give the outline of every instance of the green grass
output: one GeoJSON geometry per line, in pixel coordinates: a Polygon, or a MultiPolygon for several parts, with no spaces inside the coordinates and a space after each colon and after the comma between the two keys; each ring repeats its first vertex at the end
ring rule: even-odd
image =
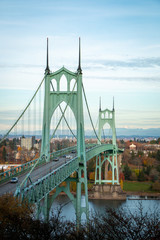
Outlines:
{"type": "Polygon", "coordinates": [[[126,191],[145,192],[151,192],[151,189],[150,188],[152,183],[150,182],[139,182],[131,181],[133,182],[129,181],[124,181],[123,186],[123,190],[126,191]]]}

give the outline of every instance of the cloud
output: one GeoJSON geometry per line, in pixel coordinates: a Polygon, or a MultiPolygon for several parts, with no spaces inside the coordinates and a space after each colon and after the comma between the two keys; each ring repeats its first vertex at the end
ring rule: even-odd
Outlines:
{"type": "Polygon", "coordinates": [[[42,65],[26,64],[0,64],[0,68],[4,69],[5,68],[44,68],[44,66],[42,65]]]}
{"type": "Polygon", "coordinates": [[[86,63],[89,63],[91,68],[92,65],[92,68],[99,68],[110,67],[115,68],[119,67],[124,68],[147,68],[160,67],[160,57],[152,57],[150,58],[137,58],[122,60],[104,59],[87,59],[86,63]]]}
{"type": "Polygon", "coordinates": [[[12,21],[8,20],[4,21],[5,20],[0,20],[0,25],[3,26],[7,26],[5,25],[9,26],[7,25],[16,26],[26,26],[27,24],[21,21],[12,21]]]}

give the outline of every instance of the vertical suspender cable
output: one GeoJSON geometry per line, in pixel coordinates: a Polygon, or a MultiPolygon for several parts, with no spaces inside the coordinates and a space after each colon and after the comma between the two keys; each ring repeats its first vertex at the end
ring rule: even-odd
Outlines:
{"type": "Polygon", "coordinates": [[[36,97],[35,95],[34,102],[34,116],[33,114],[34,118],[34,131],[33,136],[37,137],[36,136],[36,116],[37,118],[36,109],[36,97]]]}

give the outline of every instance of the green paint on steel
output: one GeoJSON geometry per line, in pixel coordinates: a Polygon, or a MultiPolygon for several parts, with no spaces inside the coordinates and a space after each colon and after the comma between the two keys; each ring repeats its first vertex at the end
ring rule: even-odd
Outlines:
{"type": "Polygon", "coordinates": [[[98,144],[101,145],[101,136],[103,127],[107,122],[112,130],[112,152],[104,155],[104,159],[102,162],[101,157],[101,155],[97,156],[96,159],[95,178],[95,184],[107,183],[110,182],[113,184],[119,184],[119,175],[118,171],[117,154],[118,150],[116,142],[116,133],[115,122],[115,118],[114,99],[113,102],[113,109],[111,110],[107,109],[103,110],[101,110],[101,98],[100,101],[99,111],[98,126],[98,144]],[[111,181],[106,179],[102,180],[101,177],[101,172],[102,166],[105,161],[109,161],[112,169],[112,179],[111,181]],[[110,161],[110,157],[112,157],[112,161],[110,161]],[[115,178],[116,176],[116,180],[115,178]]]}
{"type": "MultiPolygon", "coordinates": [[[[42,137],[41,154],[40,158],[35,163],[35,165],[43,160],[49,162],[54,157],[68,152],[75,148],[75,147],[62,150],[55,153],[50,153],[50,125],[52,116],[57,108],[63,102],[67,103],[64,111],[61,111],[62,115],[53,133],[52,138],[65,113],[67,107],[70,107],[74,115],[77,128],[77,157],[62,165],[55,170],[47,174],[43,177],[35,182],[30,184],[28,187],[24,186],[17,189],[16,194],[20,196],[22,200],[25,198],[29,200],[29,202],[37,204],[37,218],[43,210],[43,212],[46,222],[49,217],[49,211],[54,200],[61,191],[65,192],[73,203],[76,213],[77,227],[79,227],[81,220],[81,216],[84,211],[88,220],[88,198],[87,177],[86,162],[95,156],[96,156],[96,170],[98,170],[101,176],[101,168],[104,161],[107,160],[111,163],[113,171],[112,180],[112,184],[118,183],[118,177],[114,181],[114,172],[116,169],[116,175],[118,176],[117,157],[117,153],[120,152],[116,144],[115,117],[114,106],[112,111],[107,109],[103,111],[99,110],[99,122],[98,145],[93,145],[92,148],[86,151],[84,132],[83,100],[82,95],[83,84],[82,81],[82,76],[80,48],[80,38],[79,40],[79,62],[77,72],[72,72],[64,67],[57,71],[52,73],[49,68],[48,59],[48,39],[47,42],[47,64],[45,72],[45,95],[44,102],[43,125],[42,137]],[[101,144],[101,132],[102,128],[106,122],[111,126],[113,135],[112,138],[112,144],[101,144]],[[83,182],[85,189],[85,206],[81,207],[81,186],[83,182]],[[76,197],[74,197],[70,191],[70,182],[76,181],[76,197]],[[65,91],[61,91],[61,83],[63,74],[66,78],[67,82],[67,88],[65,91]],[[98,161],[98,155],[100,159],[100,153],[104,153],[105,157],[103,161],[98,161]],[[71,89],[71,82],[74,78],[75,83],[73,89],[71,89]],[[56,192],[51,197],[49,193],[56,188],[56,192]],[[56,84],[56,88],[53,89],[52,84],[52,80],[54,80],[56,84]],[[74,178],[70,177],[75,171],[78,175],[74,178]],[[64,180],[66,182],[66,186],[59,186],[64,180]],[[39,202],[44,198],[43,204],[39,202]],[[110,160],[110,156],[112,156],[112,161],[110,160]]],[[[101,179],[97,180],[97,171],[96,174],[96,181],[100,183],[105,181],[101,179]]],[[[110,182],[107,179],[105,182],[110,182]]]]}
{"type": "MultiPolygon", "coordinates": [[[[41,157],[40,159],[38,158],[33,160],[20,165],[12,169],[10,169],[1,173],[0,174],[0,184],[5,182],[9,181],[12,177],[21,175],[22,174],[29,171],[37,162],[39,159],[39,162],[37,166],[41,165],[45,163],[45,158],[41,157]]],[[[66,148],[65,148],[61,150],[55,151],[57,152],[50,153],[50,160],[52,160],[56,157],[62,156],[62,155],[70,153],[71,151],[76,149],[77,147],[78,146],[74,146],[66,148]]],[[[97,144],[86,144],[86,148],[95,146],[97,144]]]]}
{"type": "MultiPolygon", "coordinates": [[[[26,198],[31,202],[33,203],[38,202],[44,198],[46,194],[47,194],[57,187],[64,181],[68,181],[69,178],[70,180],[70,181],[74,181],[74,179],[68,177],[70,177],[70,176],[73,172],[78,171],[79,165],[79,159],[80,158],[76,157],[75,158],[57,168],[40,179],[33,183],[29,186],[21,190],[21,196],[22,198],[26,198]]],[[[112,154],[113,148],[112,144],[101,144],[103,145],[98,145],[86,151],[86,161],[88,161],[95,156],[99,155],[102,151],[106,153],[107,154],[112,154]]],[[[76,179],[77,182],[79,180],[77,179],[76,179]]]]}
{"type": "MultiPolygon", "coordinates": [[[[53,136],[63,117],[68,106],[70,107],[74,115],[76,121],[77,131],[77,154],[78,160],[77,165],[78,163],[77,174],[77,181],[76,208],[76,212],[77,224],[79,225],[81,220],[81,216],[84,211],[88,219],[88,196],[87,181],[86,158],[85,146],[84,129],[83,103],[82,92],[82,72],[80,60],[81,60],[80,45],[80,38],[79,40],[79,62],[77,72],[72,72],[64,67],[57,71],[52,73],[50,72],[48,64],[48,59],[47,61],[47,65],[45,73],[46,74],[45,79],[45,94],[44,105],[43,122],[42,139],[41,152],[41,156],[45,156],[46,161],[49,162],[50,160],[50,125],[52,116],[57,108],[62,102],[66,102],[66,107],[53,134],[53,136]],[[81,203],[81,185],[83,181],[85,188],[85,208],[82,208],[81,203]],[[67,89],[64,91],[61,90],[62,80],[62,76],[65,76],[67,83],[67,89]],[[51,90],[51,80],[55,81],[56,86],[55,91],[51,90]],[[75,83],[73,89],[71,89],[71,82],[74,78],[75,83]],[[84,174],[84,177],[81,175],[84,174]]],[[[47,60],[48,58],[48,41],[47,43],[47,60]]],[[[60,175],[59,177],[63,182],[66,178],[62,179],[60,175]]],[[[67,165],[66,168],[70,168],[67,165]]]]}

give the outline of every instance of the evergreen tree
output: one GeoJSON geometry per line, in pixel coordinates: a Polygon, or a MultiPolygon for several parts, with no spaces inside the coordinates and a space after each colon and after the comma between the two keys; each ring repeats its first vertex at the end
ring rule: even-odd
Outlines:
{"type": "Polygon", "coordinates": [[[137,176],[138,181],[145,181],[146,180],[144,172],[144,170],[142,170],[141,172],[140,170],[138,177],[137,176]]]}
{"type": "Polygon", "coordinates": [[[135,157],[135,154],[133,150],[132,149],[131,156],[132,161],[135,157]]]}
{"type": "Polygon", "coordinates": [[[158,150],[156,154],[156,160],[160,161],[160,150],[158,150]]]}
{"type": "Polygon", "coordinates": [[[123,173],[124,173],[125,180],[130,180],[132,174],[131,170],[128,165],[127,163],[124,167],[123,173]]]}

